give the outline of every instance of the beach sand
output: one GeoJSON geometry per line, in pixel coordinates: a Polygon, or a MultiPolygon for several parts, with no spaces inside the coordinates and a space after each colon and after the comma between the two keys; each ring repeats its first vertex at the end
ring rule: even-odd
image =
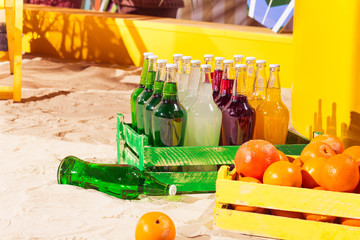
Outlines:
{"type": "MultiPolygon", "coordinates": [[[[132,90],[137,87],[141,69],[133,66],[108,66],[83,62],[70,62],[42,57],[25,55],[23,60],[22,95],[22,103],[15,103],[11,100],[0,100],[0,150],[1,155],[0,170],[0,239],[133,239],[137,221],[145,213],[151,211],[161,211],[173,218],[177,231],[176,239],[207,239],[216,240],[239,239],[260,239],[258,238],[213,228],[213,212],[215,204],[215,194],[193,194],[170,197],[145,197],[140,200],[122,200],[94,190],[87,190],[74,186],[57,184],[56,175],[59,163],[66,156],[73,155],[90,162],[107,163],[116,163],[116,113],[123,113],[127,122],[131,122],[129,101],[132,90]]],[[[0,63],[0,85],[9,85],[12,80],[8,73],[9,69],[8,62],[0,63]]]]}

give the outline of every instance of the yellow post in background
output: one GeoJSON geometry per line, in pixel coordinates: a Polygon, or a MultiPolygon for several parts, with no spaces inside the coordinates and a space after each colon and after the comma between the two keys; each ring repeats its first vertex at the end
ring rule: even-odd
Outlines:
{"type": "Polygon", "coordinates": [[[342,138],[346,146],[357,144],[360,145],[360,21],[360,4],[359,0],[337,1],[325,1],[302,0],[296,2],[293,40],[294,44],[295,69],[292,102],[292,123],[295,129],[309,138],[313,131],[320,131],[332,134],[336,134],[342,138]]]}

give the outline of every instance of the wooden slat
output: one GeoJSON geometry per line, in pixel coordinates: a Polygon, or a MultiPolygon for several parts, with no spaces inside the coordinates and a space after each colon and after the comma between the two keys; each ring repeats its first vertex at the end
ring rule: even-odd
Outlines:
{"type": "Polygon", "coordinates": [[[9,86],[0,86],[0,99],[12,99],[13,97],[13,87],[9,86]]]}
{"type": "Polygon", "coordinates": [[[277,186],[264,184],[248,183],[246,182],[218,179],[216,185],[216,201],[223,203],[240,204],[273,209],[279,209],[289,211],[304,212],[343,217],[358,218],[360,219],[360,194],[336,192],[301,188],[277,186]]]}
{"type": "Polygon", "coordinates": [[[329,239],[360,239],[360,227],[351,227],[342,225],[311,221],[261,214],[245,212],[216,208],[215,207],[214,216],[214,222],[217,227],[246,234],[283,239],[303,240],[306,239],[320,239],[324,240],[329,239]]]}

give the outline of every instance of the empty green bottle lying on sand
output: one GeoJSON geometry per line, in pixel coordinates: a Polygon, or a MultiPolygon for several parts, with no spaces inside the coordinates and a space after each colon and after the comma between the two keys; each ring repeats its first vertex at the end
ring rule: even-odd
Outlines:
{"type": "Polygon", "coordinates": [[[57,177],[58,184],[66,184],[78,186],[87,189],[94,189],[107,194],[123,199],[135,199],[139,197],[139,195],[148,195],[155,196],[168,195],[172,196],[176,194],[176,186],[162,183],[145,171],[141,171],[134,166],[130,165],[108,164],[90,163],[73,156],[68,156],[62,160],[58,168],[57,177]]]}

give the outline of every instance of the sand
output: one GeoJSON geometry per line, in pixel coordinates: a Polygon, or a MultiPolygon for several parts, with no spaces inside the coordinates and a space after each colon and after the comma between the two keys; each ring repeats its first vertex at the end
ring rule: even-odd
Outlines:
{"type": "MultiPolygon", "coordinates": [[[[145,213],[151,211],[162,211],[173,219],[177,229],[176,239],[204,239],[208,240],[247,239],[257,238],[213,228],[213,211],[215,204],[215,194],[192,194],[173,197],[146,197],[139,200],[122,200],[94,190],[87,190],[74,186],[57,184],[56,175],[59,163],[66,156],[73,155],[90,162],[109,163],[116,163],[116,113],[123,113],[127,122],[130,122],[130,106],[129,101],[131,93],[138,84],[141,69],[133,66],[106,66],[83,62],[69,62],[36,56],[25,55],[23,60],[22,103],[15,103],[11,100],[0,100],[0,231],[0,239],[134,239],[135,226],[139,218],[145,213]]],[[[0,85],[11,84],[11,78],[8,74],[8,63],[0,63],[0,85]]]]}

